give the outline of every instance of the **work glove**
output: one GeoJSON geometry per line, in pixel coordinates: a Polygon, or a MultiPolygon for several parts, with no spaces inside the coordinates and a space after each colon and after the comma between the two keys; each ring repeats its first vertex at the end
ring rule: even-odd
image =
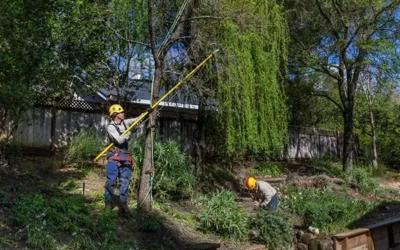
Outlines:
{"type": "Polygon", "coordinates": [[[128,140],[132,133],[130,130],[129,132],[127,132],[124,136],[126,140],[128,140]]]}
{"type": "Polygon", "coordinates": [[[260,206],[260,203],[258,201],[254,201],[254,206],[253,204],[254,208],[253,206],[254,210],[258,210],[260,206]]]}

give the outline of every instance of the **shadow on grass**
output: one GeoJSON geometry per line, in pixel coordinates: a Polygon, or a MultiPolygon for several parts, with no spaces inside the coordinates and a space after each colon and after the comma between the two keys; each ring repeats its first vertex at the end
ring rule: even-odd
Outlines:
{"type": "Polygon", "coordinates": [[[370,226],[375,224],[393,220],[396,219],[400,219],[400,202],[398,201],[392,201],[388,202],[383,202],[373,210],[367,213],[355,221],[349,224],[348,227],[350,229],[362,228],[370,226]]]}
{"type": "MultiPolygon", "coordinates": [[[[133,209],[131,217],[120,216],[117,208],[113,211],[105,211],[103,202],[100,195],[96,202],[92,205],[92,197],[84,196],[81,191],[76,192],[81,187],[76,183],[87,176],[88,170],[68,168],[63,168],[56,159],[48,158],[38,158],[25,160],[18,166],[0,170],[0,222],[7,224],[7,230],[0,232],[5,235],[10,235],[10,242],[6,245],[0,242],[0,249],[18,249],[27,248],[55,249],[60,246],[69,249],[181,249],[217,249],[219,245],[210,243],[199,244],[185,237],[184,228],[175,228],[169,219],[156,211],[148,213],[133,209]],[[9,197],[10,186],[16,190],[13,205],[9,204],[9,197]]],[[[115,206],[118,206],[118,197],[114,196],[115,206]]]]}

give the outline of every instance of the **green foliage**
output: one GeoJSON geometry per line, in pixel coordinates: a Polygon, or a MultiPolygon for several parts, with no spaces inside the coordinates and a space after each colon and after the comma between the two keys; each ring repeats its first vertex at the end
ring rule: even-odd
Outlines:
{"type": "Polygon", "coordinates": [[[258,234],[254,238],[254,240],[261,242],[267,246],[270,250],[279,249],[290,249],[294,238],[294,233],[293,226],[290,219],[286,214],[262,210],[257,213],[257,215],[250,220],[250,228],[258,230],[258,234]]]}
{"type": "MultiPolygon", "coordinates": [[[[54,249],[59,243],[56,239],[57,233],[62,232],[67,235],[72,239],[69,245],[69,249],[126,249],[128,243],[121,242],[116,234],[117,228],[117,214],[112,211],[107,211],[101,212],[96,215],[92,213],[93,207],[86,205],[85,201],[82,197],[76,196],[63,196],[50,198],[39,194],[32,197],[19,193],[16,198],[14,207],[12,209],[12,214],[9,218],[10,222],[16,226],[28,228],[28,244],[37,249],[54,249]]],[[[129,243],[130,246],[134,246],[134,244],[129,243]]]]}
{"type": "Polygon", "coordinates": [[[212,97],[218,100],[217,127],[223,140],[216,142],[222,151],[231,155],[251,149],[256,152],[276,153],[281,151],[287,135],[287,115],[285,103],[285,98],[279,83],[280,69],[286,67],[288,30],[282,6],[276,1],[245,1],[241,0],[235,1],[224,0],[217,4],[213,2],[204,2],[199,11],[205,15],[233,17],[210,24],[209,20],[200,20],[193,24],[197,36],[195,45],[201,44],[197,50],[201,53],[214,51],[217,47],[222,50],[215,57],[217,67],[209,66],[205,75],[212,76],[212,86],[209,87],[212,97]]]}
{"type": "Polygon", "coordinates": [[[97,249],[96,243],[88,236],[90,235],[86,235],[82,232],[79,232],[73,236],[75,238],[70,242],[69,246],[70,248],[75,250],[82,249],[94,250],[97,249]]]}
{"type": "Polygon", "coordinates": [[[336,86],[330,77],[327,77],[322,74],[316,73],[303,78],[301,75],[294,75],[295,79],[289,84],[285,85],[285,93],[287,96],[287,101],[289,120],[289,124],[293,126],[304,127],[315,127],[328,130],[341,131],[343,130],[343,119],[341,111],[336,105],[322,94],[316,91],[316,88],[322,88],[330,92],[330,98],[331,98],[338,103],[340,102],[338,94],[335,90],[336,86]],[[318,87],[314,85],[318,82],[318,87]]]}
{"type": "Polygon", "coordinates": [[[328,232],[338,232],[344,230],[353,222],[367,213],[373,210],[377,205],[375,202],[363,201],[345,194],[341,194],[328,189],[304,188],[297,189],[289,187],[287,189],[287,197],[282,202],[281,206],[283,209],[292,213],[296,213],[304,218],[307,226],[313,226],[319,228],[323,231],[328,232]]]}
{"type": "Polygon", "coordinates": [[[378,147],[379,159],[381,161],[386,165],[397,170],[400,170],[400,142],[396,139],[400,137],[400,132],[398,124],[400,117],[399,111],[400,105],[394,102],[385,102],[383,103],[378,103],[375,108],[375,112],[377,131],[377,143],[378,147]]]}
{"type": "Polygon", "coordinates": [[[324,171],[328,174],[333,177],[338,177],[344,179],[348,185],[352,184],[357,186],[359,191],[364,194],[373,192],[379,187],[378,183],[372,176],[367,169],[363,168],[363,166],[359,165],[355,165],[353,169],[343,173],[341,163],[336,159],[325,158],[321,159],[313,161],[313,166],[318,169],[324,171]]]}
{"type": "Polygon", "coordinates": [[[256,166],[254,169],[250,169],[250,173],[254,174],[255,175],[266,175],[274,177],[280,176],[282,172],[282,171],[279,165],[276,164],[271,162],[266,162],[262,161],[264,162],[257,162],[256,166]]]}
{"type": "Polygon", "coordinates": [[[155,183],[154,187],[160,196],[172,195],[172,196],[184,198],[190,197],[195,187],[196,181],[193,166],[190,165],[190,162],[181,151],[180,144],[174,141],[169,141],[165,143],[157,142],[156,141],[155,146],[154,154],[156,169],[155,183]]]}
{"type": "MultiPolygon", "coordinates": [[[[192,196],[196,183],[196,178],[193,167],[190,163],[190,159],[183,154],[180,148],[180,144],[175,141],[171,141],[163,142],[155,141],[154,146],[154,156],[155,170],[154,189],[155,195],[161,198],[188,198],[192,196]]],[[[133,152],[138,166],[143,165],[144,143],[142,139],[135,141],[130,139],[130,148],[133,152]]]]}
{"type": "Polygon", "coordinates": [[[210,195],[204,196],[199,199],[200,207],[200,218],[201,228],[206,231],[210,231],[226,238],[232,237],[237,240],[245,239],[247,236],[247,231],[248,215],[243,209],[239,207],[235,200],[235,195],[230,191],[222,190],[224,191],[218,191],[210,195]]]}
{"type": "MultiPolygon", "coordinates": [[[[366,102],[362,100],[359,89],[368,81],[372,86],[370,93],[378,95],[380,91],[373,86],[379,86],[384,78],[389,79],[394,83],[398,82],[399,62],[398,58],[399,54],[396,49],[399,39],[396,35],[399,27],[399,18],[397,17],[398,1],[365,1],[351,0],[338,2],[330,1],[318,1],[311,5],[304,1],[294,0],[289,0],[284,2],[287,9],[291,40],[290,48],[289,83],[299,85],[310,84],[313,94],[330,101],[330,107],[336,107],[337,112],[331,113],[333,117],[327,116],[315,119],[308,124],[314,126],[327,125],[332,126],[334,121],[342,115],[343,121],[336,127],[351,128],[347,131],[352,134],[360,110],[364,109],[364,119],[358,121],[357,128],[362,128],[366,134],[370,132],[369,126],[370,120],[366,102]],[[351,78],[345,72],[357,72],[351,78]],[[331,65],[332,60],[336,62],[335,66],[331,65]],[[363,52],[353,54],[354,50],[363,52]],[[336,14],[340,9],[340,15],[336,14]],[[368,75],[370,79],[366,79],[368,75]]],[[[346,170],[351,167],[351,161],[344,160],[346,170]]],[[[351,137],[347,136],[343,139],[353,144],[351,137]]],[[[307,114],[304,118],[306,123],[309,118],[307,114]]],[[[365,157],[365,147],[361,147],[365,157]]],[[[326,106],[316,110],[325,110],[326,106]]],[[[295,105],[292,113],[296,112],[295,105]]],[[[367,151],[371,152],[371,148],[367,151]]]]}
{"type": "Polygon", "coordinates": [[[100,150],[103,143],[102,139],[97,135],[96,131],[90,129],[88,130],[82,129],[76,136],[72,137],[71,141],[66,149],[65,158],[68,162],[78,164],[78,166],[82,166],[86,163],[87,165],[88,160],[98,154],[100,150]]]}
{"type": "Polygon", "coordinates": [[[359,190],[362,194],[374,192],[379,186],[378,182],[374,179],[373,179],[371,175],[367,170],[360,168],[354,168],[354,169],[350,171],[346,171],[346,172],[342,174],[342,178],[346,180],[349,183],[356,183],[359,190]]]}
{"type": "Polygon", "coordinates": [[[0,249],[4,248],[4,249],[13,247],[15,243],[14,238],[9,235],[2,235],[4,236],[0,236],[0,249]]]}
{"type": "Polygon", "coordinates": [[[139,224],[140,222],[139,230],[147,232],[151,232],[160,231],[163,227],[163,218],[162,218],[159,216],[150,215],[146,215],[141,213],[140,215],[139,213],[139,224]]]}
{"type": "Polygon", "coordinates": [[[82,71],[87,67],[103,56],[106,51],[103,46],[105,25],[99,25],[104,18],[107,7],[107,1],[65,0],[50,1],[44,0],[39,0],[26,3],[22,1],[4,2],[0,5],[0,11],[2,15],[0,33],[0,112],[12,122],[20,121],[24,112],[32,108],[34,103],[40,99],[51,97],[66,97],[73,92],[75,86],[82,89],[85,85],[79,79],[82,75],[82,71]]]}
{"type": "Polygon", "coordinates": [[[28,230],[28,238],[27,243],[35,249],[54,249],[57,243],[57,241],[53,235],[48,230],[44,229],[43,225],[39,223],[35,224],[29,225],[28,230]]]}
{"type": "Polygon", "coordinates": [[[129,150],[132,154],[136,162],[139,167],[142,166],[144,158],[144,146],[145,144],[144,137],[135,138],[132,136],[131,136],[128,142],[129,146],[129,150]]]}
{"type": "Polygon", "coordinates": [[[329,157],[325,157],[317,159],[316,159],[312,161],[312,166],[316,169],[324,172],[329,175],[333,177],[340,177],[342,174],[343,166],[341,165],[342,163],[338,160],[340,159],[329,157]]]}
{"type": "Polygon", "coordinates": [[[18,158],[22,157],[22,151],[21,146],[16,143],[12,141],[7,144],[5,152],[5,157],[9,164],[13,165],[16,163],[17,163],[18,158]]]}

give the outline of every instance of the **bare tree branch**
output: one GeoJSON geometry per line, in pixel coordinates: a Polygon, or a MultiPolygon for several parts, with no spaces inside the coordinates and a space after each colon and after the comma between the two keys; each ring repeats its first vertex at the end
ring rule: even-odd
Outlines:
{"type": "Polygon", "coordinates": [[[312,92],[312,95],[326,98],[327,99],[337,106],[342,113],[344,112],[344,110],[342,106],[330,96],[325,93],[321,92],[312,92]]]}
{"type": "MultiPolygon", "coordinates": [[[[384,13],[386,11],[392,8],[395,4],[399,4],[399,1],[395,1],[383,8],[378,12],[374,15],[371,21],[367,20],[366,22],[361,24],[360,26],[356,28],[354,33],[353,35],[346,44],[345,48],[347,49],[358,34],[363,28],[365,28],[369,27],[375,23],[376,23],[380,15],[384,13]]],[[[386,24],[389,22],[386,22],[378,28],[372,33],[374,33],[386,24]]]]}
{"type": "Polygon", "coordinates": [[[150,46],[155,63],[156,68],[160,65],[160,61],[158,56],[157,54],[155,42],[155,37],[153,23],[153,4],[152,0],[148,0],[148,26],[149,30],[150,46]]]}
{"type": "MultiPolygon", "coordinates": [[[[178,40],[184,38],[180,36],[184,28],[184,23],[180,21],[168,42],[163,48],[159,48],[162,50],[160,52],[159,50],[160,58],[164,58],[167,53],[172,45],[178,40]]],[[[190,12],[190,8],[192,3],[192,1],[189,1],[188,6],[185,8],[183,13],[181,17],[181,20],[186,20],[190,12]]]]}
{"type": "Polygon", "coordinates": [[[130,43],[138,44],[144,46],[148,48],[152,48],[151,47],[150,45],[140,41],[134,40],[129,39],[123,36],[116,30],[107,23],[107,27],[115,33],[118,37],[118,38],[130,43]]]}
{"type": "Polygon", "coordinates": [[[226,17],[210,16],[195,16],[197,17],[192,17],[187,19],[183,19],[179,22],[185,22],[197,20],[206,19],[214,19],[219,20],[232,19],[234,19],[230,17],[226,17]]]}
{"type": "Polygon", "coordinates": [[[324,11],[322,8],[320,3],[319,0],[315,0],[316,3],[319,11],[320,13],[323,17],[330,25],[332,29],[332,31],[334,35],[337,40],[340,40],[340,37],[333,24],[333,23],[329,17],[324,11]]]}
{"type": "Polygon", "coordinates": [[[332,0],[332,3],[337,14],[338,15],[341,22],[343,26],[346,26],[345,21],[343,19],[343,15],[342,10],[339,6],[336,0],[332,0]]]}

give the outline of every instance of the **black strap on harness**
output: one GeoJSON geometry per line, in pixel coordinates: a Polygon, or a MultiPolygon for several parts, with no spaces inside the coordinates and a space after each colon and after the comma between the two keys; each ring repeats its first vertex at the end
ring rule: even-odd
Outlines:
{"type": "MultiPolygon", "coordinates": [[[[122,133],[119,128],[115,123],[116,122],[112,123],[109,125],[113,125],[116,129],[120,136],[122,133]]],[[[124,121],[122,121],[122,125],[124,126],[126,132],[127,128],[127,127],[124,121]]]]}
{"type": "MultiPolygon", "coordinates": [[[[122,133],[119,128],[115,123],[116,122],[108,124],[114,126],[119,134],[120,135],[122,135],[123,131],[122,133]]],[[[110,141],[116,146],[112,137],[110,134],[108,134],[110,141]]],[[[122,125],[124,126],[126,132],[127,128],[127,127],[124,121],[122,121],[122,125]]]]}

